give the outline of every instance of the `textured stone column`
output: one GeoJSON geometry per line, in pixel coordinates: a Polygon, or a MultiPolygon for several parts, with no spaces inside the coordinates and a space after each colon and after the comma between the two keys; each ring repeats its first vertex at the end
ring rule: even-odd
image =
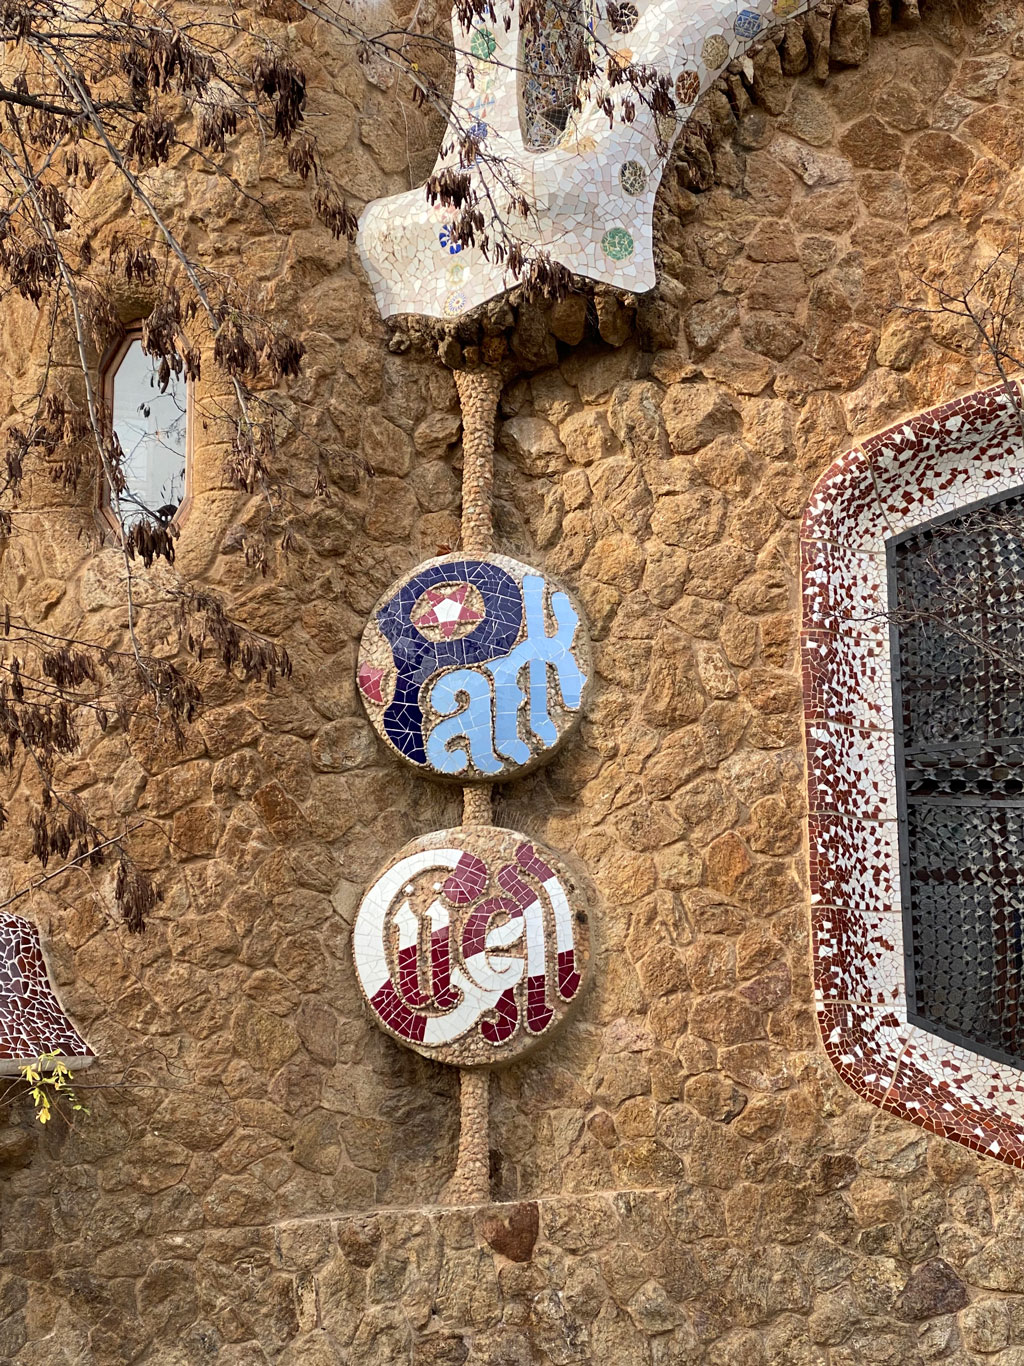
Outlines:
{"type": "Polygon", "coordinates": [[[497,407],[502,383],[500,374],[491,367],[453,372],[462,410],[463,424],[463,478],[462,549],[472,553],[486,553],[492,549],[492,527],[491,494],[493,478],[494,433],[497,407]]]}
{"type": "Polygon", "coordinates": [[[489,784],[468,786],[463,789],[463,824],[492,824],[492,808],[491,803],[493,787],[489,784]]]}
{"type": "MultiPolygon", "coordinates": [[[[494,431],[502,378],[496,370],[488,368],[454,372],[463,417],[462,548],[472,554],[488,553],[493,545],[491,498],[493,482],[494,431]]],[[[460,1139],[456,1168],[444,1191],[443,1200],[450,1204],[482,1203],[489,1200],[489,1073],[486,1068],[460,1070],[460,1139]]],[[[463,824],[492,824],[492,789],[491,785],[467,786],[463,789],[463,824]]]]}
{"type": "Polygon", "coordinates": [[[442,1198],[443,1203],[451,1205],[487,1203],[490,1198],[489,1167],[489,1127],[488,1120],[490,1072],[486,1067],[460,1069],[460,1136],[458,1156],[455,1170],[445,1187],[442,1198]]]}
{"type": "MultiPolygon", "coordinates": [[[[486,553],[493,548],[493,532],[491,502],[493,482],[494,430],[502,383],[498,370],[487,368],[455,371],[454,376],[462,410],[463,428],[462,535],[463,549],[472,553],[486,553]]],[[[491,824],[491,786],[465,787],[463,797],[463,824],[491,824]]]]}

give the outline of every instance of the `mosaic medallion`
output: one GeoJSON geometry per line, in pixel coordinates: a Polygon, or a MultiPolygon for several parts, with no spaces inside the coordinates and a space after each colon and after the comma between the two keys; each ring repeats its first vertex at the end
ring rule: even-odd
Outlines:
{"type": "Polygon", "coordinates": [[[622,2],[608,6],[608,18],[610,27],[618,34],[625,34],[631,32],[636,26],[639,20],[639,10],[632,0],[620,0],[622,2]]]}
{"type": "Polygon", "coordinates": [[[633,195],[643,194],[646,189],[648,180],[646,168],[639,161],[627,161],[620,167],[619,176],[620,184],[624,192],[633,195]]]}
{"type": "Polygon", "coordinates": [[[474,30],[470,43],[470,49],[473,56],[482,59],[488,59],[493,55],[496,45],[496,39],[491,31],[481,27],[474,30]]]}
{"type": "Polygon", "coordinates": [[[700,92],[700,76],[695,70],[685,69],[677,76],[675,84],[676,98],[681,105],[688,106],[696,100],[700,92]]]}
{"type": "Polygon", "coordinates": [[[740,39],[750,40],[757,36],[763,26],[763,20],[761,16],[756,10],[748,9],[743,9],[738,14],[734,22],[734,31],[740,39]]]}
{"type": "Polygon", "coordinates": [[[0,915],[0,1075],[15,1075],[21,1066],[53,1051],[79,1068],[86,1066],[93,1060],[92,1051],[65,1015],[49,982],[38,930],[29,920],[11,915],[0,915]]]}
{"type": "Polygon", "coordinates": [[[602,249],[605,255],[615,260],[625,259],[632,255],[634,248],[634,242],[631,235],[625,228],[615,227],[606,231],[601,240],[602,249]]]}
{"type": "Polygon", "coordinates": [[[663,143],[670,145],[675,137],[680,125],[679,118],[674,114],[660,114],[656,116],[655,123],[658,136],[663,143]]]}
{"type": "Polygon", "coordinates": [[[362,899],[353,928],[353,955],[359,983],[376,1023],[400,1042],[437,1061],[466,1067],[515,1059],[546,1038],[563,1021],[578,998],[590,963],[589,911],[579,882],[544,845],[518,832],[491,826],[465,826],[426,835],[409,843],[386,865],[362,899]]]}
{"type": "Polygon", "coordinates": [[[439,230],[438,237],[440,246],[445,249],[452,255],[457,254],[463,250],[463,243],[459,240],[453,225],[445,225],[439,230]]]}
{"type": "Polygon", "coordinates": [[[730,52],[728,41],[720,34],[713,34],[704,41],[701,55],[703,63],[710,71],[725,64],[729,60],[730,52]]]}
{"type": "Polygon", "coordinates": [[[546,760],[570,733],[580,716],[591,671],[589,639],[580,608],[552,579],[509,557],[451,554],[422,564],[396,583],[378,603],[363,634],[357,669],[357,686],[374,728],[394,752],[429,776],[466,781],[501,781],[546,760]]]}

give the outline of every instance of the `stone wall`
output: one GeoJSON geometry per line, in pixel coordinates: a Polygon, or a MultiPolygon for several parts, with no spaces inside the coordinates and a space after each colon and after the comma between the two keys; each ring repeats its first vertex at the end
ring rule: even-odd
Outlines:
{"type": "MultiPolygon", "coordinates": [[[[263,509],[225,486],[213,428],[198,440],[194,506],[180,538],[178,570],[224,593],[240,619],[286,643],[296,670],[269,695],[207,676],[208,708],[181,752],[152,726],[93,740],[65,777],[108,820],[146,818],[130,842],[165,893],[143,937],[129,936],[110,913],[110,872],[70,876],[31,897],[64,1003],[99,1054],[88,1118],[41,1135],[15,1106],[0,1129],[3,1243],[0,1358],[22,1362],[617,1363],[802,1366],[1024,1360],[1024,1177],[860,1103],[830,1070],[812,1013],[798,660],[798,521],[814,478],[855,438],[988,380],[976,339],[948,317],[904,310],[923,295],[920,278],[962,270],[1021,221],[1024,46],[1016,7],[969,15],[942,1],[912,25],[869,37],[869,11],[854,4],[832,20],[831,75],[792,34],[708,96],[702,115],[714,156],[714,186],[695,194],[693,166],[680,161],[663,188],[661,349],[641,349],[611,300],[597,306],[602,343],[545,344],[549,362],[510,383],[503,397],[495,500],[499,548],[562,576],[584,601],[596,640],[597,689],[579,739],[548,767],[498,793],[494,818],[578,856],[600,893],[598,971],[578,1016],[549,1048],[498,1076],[492,1094],[493,1195],[505,1205],[447,1212],[433,1206],[455,1159],[456,1079],[374,1032],[359,1005],[346,937],[362,889],[378,865],[414,835],[458,822],[459,795],[401,773],[376,742],[355,698],[352,664],[366,612],[396,575],[458,539],[460,429],[451,374],[436,362],[393,351],[349,248],[332,245],[274,159],[240,168],[278,199],[284,242],[213,183],[182,186],[179,210],[227,269],[245,260],[304,338],[310,362],[289,396],[321,449],[290,448],[295,546],[261,578],[239,549],[263,509]],[[330,499],[312,495],[317,459],[326,467],[330,499]]],[[[59,495],[41,472],[32,477],[2,567],[5,596],[47,627],[121,640],[125,627],[118,555],[95,544],[90,488],[59,495]]],[[[360,198],[407,184],[404,113],[351,66],[310,56],[316,98],[328,113],[339,179],[360,198]]],[[[28,393],[41,358],[29,312],[4,308],[11,403],[28,393]]],[[[28,774],[1,844],[7,886],[26,881],[28,774]]],[[[97,187],[97,220],[116,220],[119,202],[97,187]]],[[[427,146],[426,129],[411,123],[416,158],[427,146]]]]}

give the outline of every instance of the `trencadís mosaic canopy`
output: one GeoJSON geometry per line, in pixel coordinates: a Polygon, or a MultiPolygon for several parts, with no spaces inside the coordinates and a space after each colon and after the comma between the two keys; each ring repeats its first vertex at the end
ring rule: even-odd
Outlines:
{"type": "Polygon", "coordinates": [[[565,0],[544,7],[537,27],[520,26],[520,4],[501,0],[492,22],[461,20],[458,5],[453,12],[453,36],[458,55],[450,118],[434,174],[459,165],[461,148],[468,133],[482,149],[468,170],[485,224],[474,244],[460,244],[452,228],[453,209],[428,201],[423,188],[369,203],[360,220],[358,247],[383,317],[404,313],[453,318],[513,286],[518,278],[494,247],[502,238],[499,215],[513,185],[531,207],[527,216],[510,222],[527,267],[541,252],[578,275],[639,293],[655,285],[652,221],[655,198],[672,143],[701,96],[728,63],[742,55],[775,24],[811,7],[803,0],[689,0],[603,0],[584,8],[565,0]],[[586,88],[574,88],[567,70],[574,15],[598,72],[586,88]],[[653,97],[658,86],[608,80],[609,66],[653,69],[664,82],[665,99],[653,97]]]}

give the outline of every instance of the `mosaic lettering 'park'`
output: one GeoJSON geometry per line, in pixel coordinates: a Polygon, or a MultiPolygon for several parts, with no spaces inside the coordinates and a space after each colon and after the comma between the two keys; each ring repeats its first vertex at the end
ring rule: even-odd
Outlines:
{"type": "Polygon", "coordinates": [[[278,0],[232,9],[140,0],[11,0],[0,20],[0,1361],[35,1366],[908,1366],[1024,1363],[1024,8],[1015,0],[475,0],[278,0]]]}

